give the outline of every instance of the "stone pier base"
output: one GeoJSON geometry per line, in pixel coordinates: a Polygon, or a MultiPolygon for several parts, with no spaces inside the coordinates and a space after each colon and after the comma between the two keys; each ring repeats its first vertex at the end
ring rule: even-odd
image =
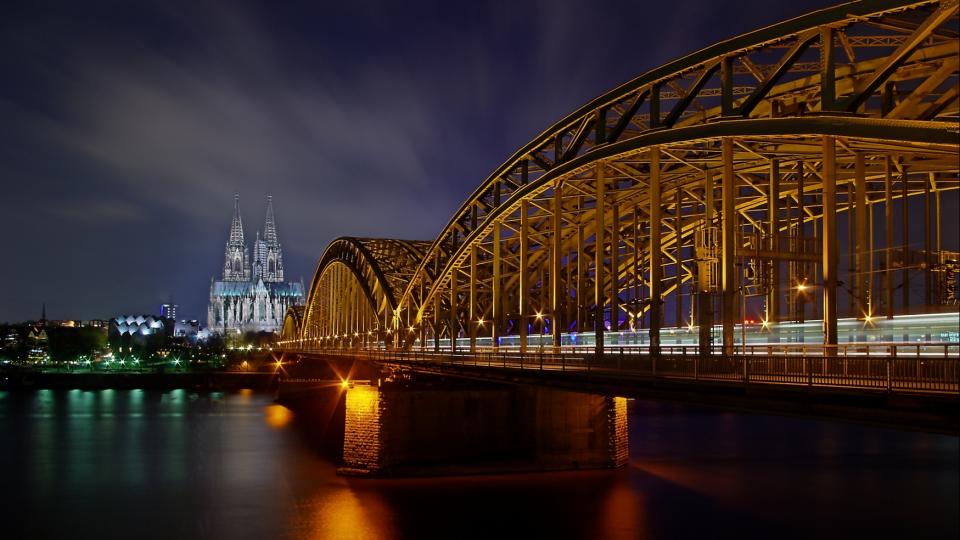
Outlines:
{"type": "Polygon", "coordinates": [[[496,387],[414,388],[395,386],[357,386],[347,390],[346,401],[342,475],[436,475],[620,467],[628,461],[626,399],[614,397],[527,387],[496,387]]]}

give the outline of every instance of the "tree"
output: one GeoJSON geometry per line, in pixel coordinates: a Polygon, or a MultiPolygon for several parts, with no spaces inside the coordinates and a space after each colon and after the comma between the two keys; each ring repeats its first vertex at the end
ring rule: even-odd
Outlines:
{"type": "Polygon", "coordinates": [[[48,349],[50,358],[55,361],[67,361],[74,360],[81,356],[91,356],[105,347],[107,343],[107,333],[103,328],[83,327],[78,328],[68,327],[51,327],[47,329],[48,341],[48,349]]]}

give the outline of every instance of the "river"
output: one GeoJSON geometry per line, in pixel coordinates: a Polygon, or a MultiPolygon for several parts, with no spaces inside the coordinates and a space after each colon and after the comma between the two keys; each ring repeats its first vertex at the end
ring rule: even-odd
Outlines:
{"type": "Polygon", "coordinates": [[[134,390],[0,391],[1,537],[6,538],[174,539],[554,538],[957,538],[960,534],[960,446],[956,437],[851,424],[755,414],[652,401],[630,401],[630,463],[624,469],[559,473],[382,480],[336,477],[335,467],[298,428],[299,419],[265,394],[134,390]]]}

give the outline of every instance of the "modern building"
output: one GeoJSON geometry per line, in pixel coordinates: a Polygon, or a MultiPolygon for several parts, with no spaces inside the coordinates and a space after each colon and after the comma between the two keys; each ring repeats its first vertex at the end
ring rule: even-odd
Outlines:
{"type": "Polygon", "coordinates": [[[182,320],[175,323],[173,336],[177,338],[186,338],[192,345],[206,340],[209,333],[207,329],[202,327],[198,320],[182,320]]]}
{"type": "Polygon", "coordinates": [[[160,311],[160,317],[164,318],[176,320],[176,316],[178,305],[171,303],[165,303],[161,304],[160,311]]]}
{"type": "Polygon", "coordinates": [[[110,325],[108,329],[108,339],[111,344],[123,346],[142,346],[148,343],[154,336],[161,337],[172,335],[173,322],[155,315],[120,315],[110,320],[110,325]]]}
{"type": "Polygon", "coordinates": [[[252,258],[245,239],[237,194],[234,211],[225,250],[222,280],[211,280],[210,297],[208,311],[208,330],[224,334],[235,332],[258,331],[278,332],[282,326],[285,313],[288,307],[305,304],[304,282],[284,282],[284,269],[281,245],[278,238],[272,202],[272,197],[268,197],[265,223],[262,237],[258,230],[253,247],[252,258]]]}

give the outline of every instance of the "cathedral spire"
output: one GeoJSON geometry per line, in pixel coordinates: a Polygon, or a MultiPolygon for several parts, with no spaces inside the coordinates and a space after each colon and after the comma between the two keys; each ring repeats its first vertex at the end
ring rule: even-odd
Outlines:
{"type": "Polygon", "coordinates": [[[234,211],[230,229],[230,235],[226,245],[224,267],[224,281],[248,281],[250,277],[250,264],[248,252],[245,242],[242,221],[239,206],[239,194],[235,194],[235,200],[234,211]]]}
{"type": "Polygon", "coordinates": [[[272,200],[272,196],[268,195],[266,215],[263,240],[270,244],[278,244],[278,239],[276,229],[272,200]]]}
{"type": "Polygon", "coordinates": [[[235,193],[235,204],[233,216],[231,224],[229,244],[234,245],[244,245],[244,235],[241,214],[240,216],[239,199],[239,194],[235,193]]]}
{"type": "Polygon", "coordinates": [[[282,252],[277,233],[272,198],[268,194],[265,223],[263,235],[258,238],[254,248],[254,258],[262,264],[261,276],[265,282],[282,282],[284,278],[282,252]]]}

